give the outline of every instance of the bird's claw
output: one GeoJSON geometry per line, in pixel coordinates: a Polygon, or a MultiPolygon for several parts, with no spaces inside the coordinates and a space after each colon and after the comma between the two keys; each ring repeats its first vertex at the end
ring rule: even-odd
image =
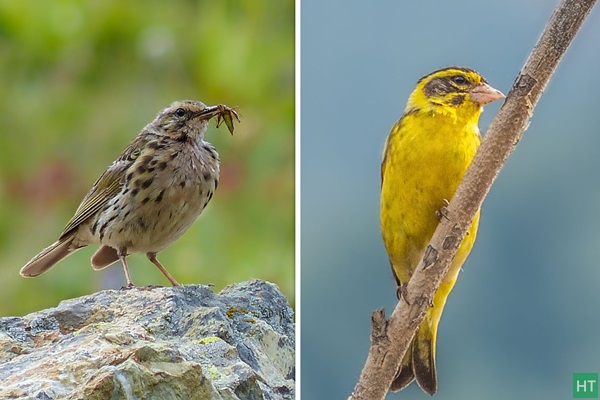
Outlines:
{"type": "Polygon", "coordinates": [[[435,214],[439,222],[440,221],[444,218],[447,220],[449,220],[448,216],[449,212],[447,207],[449,206],[449,202],[447,199],[443,199],[443,205],[440,209],[435,211],[435,214]]]}
{"type": "Polygon", "coordinates": [[[396,295],[398,299],[399,300],[403,299],[408,303],[406,304],[410,304],[410,303],[407,298],[407,283],[400,283],[397,287],[396,291],[396,295]]]}

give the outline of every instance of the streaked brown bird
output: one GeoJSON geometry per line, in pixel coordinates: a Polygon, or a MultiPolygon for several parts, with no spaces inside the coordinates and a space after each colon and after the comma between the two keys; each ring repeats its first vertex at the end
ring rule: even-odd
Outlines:
{"type": "Polygon", "coordinates": [[[237,113],[225,105],[207,106],[201,102],[187,100],[175,102],[160,112],[154,120],[144,128],[132,142],[98,179],[83,200],[57,241],[32,258],[20,271],[22,276],[35,277],[45,272],[62,259],[79,249],[91,244],[102,245],[91,258],[92,269],[99,270],[105,268],[120,260],[127,280],[127,287],[134,287],[127,265],[126,256],[136,253],[145,253],[150,261],[159,269],[174,286],[180,285],[155,257],[158,253],[183,235],[201,213],[211,199],[218,185],[220,169],[220,158],[214,146],[204,140],[209,120],[218,115],[218,125],[222,118],[233,134],[232,116],[239,122],[237,113]]]}

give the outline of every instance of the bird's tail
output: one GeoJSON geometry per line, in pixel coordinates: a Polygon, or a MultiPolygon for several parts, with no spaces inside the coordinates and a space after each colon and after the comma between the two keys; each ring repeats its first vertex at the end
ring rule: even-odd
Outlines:
{"type": "Polygon", "coordinates": [[[397,391],[401,390],[407,386],[415,379],[422,390],[431,395],[435,394],[437,390],[437,379],[435,361],[437,332],[439,323],[447,298],[457,279],[461,267],[465,261],[475,241],[479,218],[479,210],[472,223],[469,233],[463,241],[454,259],[446,276],[441,283],[434,296],[432,305],[428,310],[415,335],[402,361],[400,368],[393,381],[390,390],[397,391]]]}
{"type": "Polygon", "coordinates": [[[104,245],[102,245],[91,258],[92,269],[96,270],[100,270],[105,268],[113,264],[119,260],[119,257],[116,250],[114,248],[104,245]]]}
{"type": "Polygon", "coordinates": [[[435,394],[437,390],[437,381],[435,363],[435,357],[437,326],[437,320],[433,325],[429,311],[420,326],[402,361],[401,366],[390,388],[393,391],[398,391],[403,389],[411,383],[415,379],[422,390],[431,395],[435,394]]]}
{"type": "Polygon", "coordinates": [[[74,237],[67,237],[56,242],[46,248],[41,252],[30,260],[20,271],[20,274],[25,277],[34,277],[43,273],[55,265],[57,262],[71,254],[79,248],[70,248],[74,237]]]}

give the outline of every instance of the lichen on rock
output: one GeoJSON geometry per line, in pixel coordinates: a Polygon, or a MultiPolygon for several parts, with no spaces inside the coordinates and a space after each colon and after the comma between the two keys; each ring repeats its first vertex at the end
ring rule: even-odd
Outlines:
{"type": "Polygon", "coordinates": [[[62,302],[56,307],[20,317],[0,318],[0,398],[43,399],[293,399],[295,391],[295,342],[293,313],[287,301],[275,285],[264,281],[254,280],[226,287],[217,295],[206,285],[188,285],[170,288],[136,288],[129,290],[109,290],[62,302]]]}

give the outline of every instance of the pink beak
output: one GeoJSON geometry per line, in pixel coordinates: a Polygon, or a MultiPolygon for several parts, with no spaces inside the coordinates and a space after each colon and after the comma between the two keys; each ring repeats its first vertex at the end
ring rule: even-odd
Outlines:
{"type": "Polygon", "coordinates": [[[470,92],[472,101],[481,105],[482,106],[493,101],[505,98],[505,95],[485,82],[474,87],[470,92]]]}

